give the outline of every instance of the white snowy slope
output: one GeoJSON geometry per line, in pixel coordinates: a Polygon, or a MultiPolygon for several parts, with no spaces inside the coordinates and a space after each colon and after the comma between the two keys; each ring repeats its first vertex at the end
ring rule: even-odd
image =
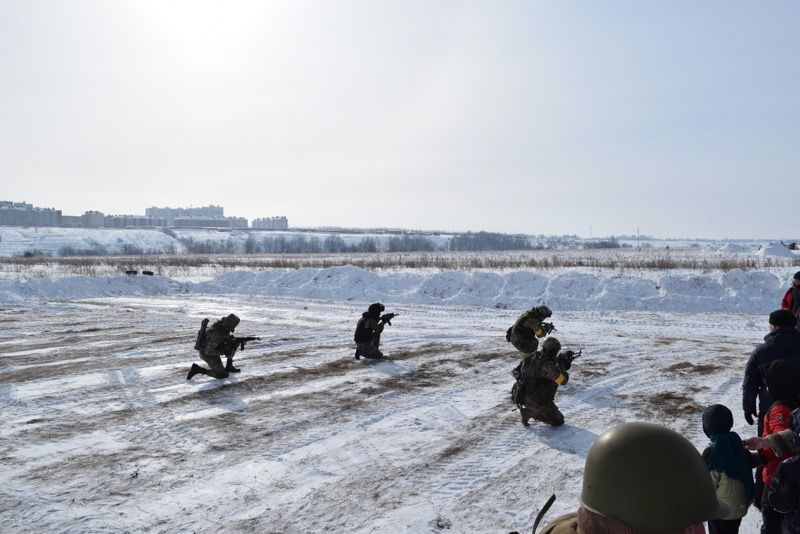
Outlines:
{"type": "MultiPolygon", "coordinates": [[[[349,272],[382,289],[361,297],[337,286],[337,271],[310,273],[332,279],[304,292],[311,280],[299,271],[282,286],[286,295],[254,291],[258,284],[232,284],[237,278],[216,281],[218,286],[233,285],[235,292],[225,294],[213,284],[184,291],[144,292],[101,298],[62,297],[7,304],[0,309],[0,408],[4,417],[0,432],[0,521],[4,532],[404,532],[503,533],[529,530],[539,508],[553,492],[558,498],[547,518],[576,509],[587,448],[602,431],[622,421],[654,421],[682,432],[700,449],[707,443],[699,421],[702,408],[714,402],[729,405],[736,416],[735,430],[748,437],[753,431],[740,416],[740,383],[747,355],[766,332],[765,314],[708,313],[705,299],[723,301],[730,287],[689,279],[660,284],[669,292],[697,290],[692,313],[588,309],[570,312],[555,306],[556,334],[566,347],[584,349],[556,400],[567,418],[565,427],[522,426],[509,398],[513,369],[520,357],[502,337],[518,311],[464,303],[491,302],[498,287],[461,272],[420,283],[413,273],[377,286],[368,273],[349,272]],[[263,336],[237,357],[242,372],[228,379],[184,378],[195,355],[191,349],[200,319],[234,312],[243,319],[236,334],[263,336]],[[372,296],[385,298],[389,311],[400,312],[382,338],[389,361],[371,363],[353,360],[352,333],[356,320],[372,296]],[[476,301],[452,299],[454,294],[475,296],[476,301]]],[[[606,286],[580,278],[542,279],[512,273],[500,281],[519,285],[517,304],[540,296],[556,283],[564,305],[601,296],[606,286]]],[[[615,287],[631,301],[651,293],[633,280],[615,287]]],[[[741,532],[757,532],[758,512],[750,510],[741,532]]],[[[770,299],[779,284],[777,278],[769,284],[770,299]]]]}

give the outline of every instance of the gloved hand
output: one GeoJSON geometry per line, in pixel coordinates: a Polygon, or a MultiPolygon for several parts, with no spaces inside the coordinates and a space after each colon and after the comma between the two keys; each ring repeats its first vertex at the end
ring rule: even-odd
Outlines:
{"type": "Polygon", "coordinates": [[[754,423],[754,419],[757,415],[754,408],[749,408],[744,410],[744,417],[746,421],[749,425],[753,425],[754,423]]]}

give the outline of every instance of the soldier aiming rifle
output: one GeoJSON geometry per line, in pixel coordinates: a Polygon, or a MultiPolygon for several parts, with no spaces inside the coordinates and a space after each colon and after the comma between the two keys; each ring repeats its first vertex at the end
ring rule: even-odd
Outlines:
{"type": "Polygon", "coordinates": [[[384,358],[383,354],[379,349],[380,341],[380,337],[385,325],[391,326],[391,320],[399,314],[395,313],[391,313],[381,314],[385,309],[384,305],[380,303],[373,303],[368,307],[367,311],[363,313],[357,324],[354,336],[354,340],[356,344],[355,358],[359,360],[362,355],[366,358],[384,358]]]}
{"type": "Polygon", "coordinates": [[[527,427],[531,418],[553,426],[562,426],[565,418],[553,401],[559,385],[565,384],[569,379],[568,371],[573,361],[582,354],[582,350],[577,352],[569,351],[559,354],[561,347],[560,341],[553,337],[549,337],[542,344],[541,350],[525,356],[524,360],[511,372],[516,381],[512,389],[512,401],[519,407],[522,424],[527,427]]]}
{"type": "Polygon", "coordinates": [[[235,337],[233,333],[240,320],[236,315],[231,314],[214,322],[210,328],[206,328],[210,320],[204,319],[198,332],[195,348],[203,361],[207,363],[210,369],[205,368],[197,364],[193,363],[187,375],[187,381],[197,374],[204,374],[218,379],[228,377],[230,373],[241,372],[233,364],[233,359],[237,350],[244,350],[246,343],[262,339],[258,337],[235,337]],[[223,368],[221,360],[222,355],[226,356],[226,364],[223,368]]]}
{"type": "Polygon", "coordinates": [[[557,329],[552,323],[544,322],[544,319],[548,318],[552,315],[552,311],[546,305],[541,305],[530,309],[519,316],[513,325],[506,332],[506,340],[512,343],[516,349],[525,354],[531,354],[537,351],[539,344],[539,339],[544,337],[557,329]]]}

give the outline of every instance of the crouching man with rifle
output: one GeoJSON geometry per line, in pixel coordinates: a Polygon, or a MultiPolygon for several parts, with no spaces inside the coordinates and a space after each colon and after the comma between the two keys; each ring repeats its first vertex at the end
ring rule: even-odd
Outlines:
{"type": "Polygon", "coordinates": [[[219,379],[228,377],[230,373],[241,372],[233,364],[233,359],[237,350],[244,350],[246,343],[250,341],[260,340],[260,337],[235,337],[233,333],[240,320],[236,315],[231,314],[214,322],[210,328],[206,328],[209,320],[204,319],[199,330],[195,347],[200,356],[210,369],[205,368],[193,363],[187,377],[187,381],[197,374],[208,375],[219,379]],[[223,368],[221,360],[222,355],[226,356],[226,364],[223,368]]]}
{"type": "Polygon", "coordinates": [[[384,358],[383,354],[379,349],[380,341],[380,337],[385,325],[391,326],[391,320],[399,314],[393,313],[381,314],[385,309],[384,305],[380,303],[373,303],[368,307],[367,311],[363,313],[361,318],[358,320],[354,336],[354,340],[356,344],[355,358],[359,360],[362,355],[366,358],[384,358]]]}
{"type": "Polygon", "coordinates": [[[560,426],[564,424],[564,417],[553,401],[559,385],[565,384],[569,379],[568,371],[574,359],[580,356],[581,352],[566,351],[560,355],[561,345],[555,337],[549,337],[543,342],[541,350],[525,356],[523,360],[512,372],[516,380],[512,390],[512,401],[519,407],[522,425],[528,426],[531,418],[553,426],[560,426]]]}

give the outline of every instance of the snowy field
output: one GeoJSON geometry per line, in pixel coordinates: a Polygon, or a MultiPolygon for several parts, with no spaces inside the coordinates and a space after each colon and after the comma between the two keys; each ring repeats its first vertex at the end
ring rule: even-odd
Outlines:
{"type": "MultiPolygon", "coordinates": [[[[0,404],[4,419],[0,432],[0,521],[7,532],[421,532],[500,533],[530,530],[535,514],[552,492],[558,497],[547,518],[576,509],[586,451],[599,433],[619,422],[639,420],[665,424],[685,434],[699,449],[706,445],[699,414],[710,403],[728,404],[736,416],[735,430],[745,437],[754,433],[740,415],[740,386],[746,357],[767,332],[766,313],[775,308],[791,272],[667,273],[647,279],[572,273],[398,273],[382,275],[354,268],[231,273],[207,282],[185,283],[154,276],[5,281],[0,292],[0,404]],[[503,335],[521,309],[544,301],[553,307],[557,336],[566,347],[585,351],[555,399],[567,418],[565,427],[522,426],[510,400],[511,370],[520,359],[503,335]],[[236,359],[243,372],[226,380],[184,377],[196,355],[191,348],[200,320],[233,312],[243,318],[237,334],[263,336],[236,359]],[[400,313],[382,337],[388,362],[354,361],[351,338],[356,319],[371,300],[384,300],[388,310],[400,313]]],[[[742,533],[756,532],[759,518],[754,508],[745,519],[742,533]]]]}

